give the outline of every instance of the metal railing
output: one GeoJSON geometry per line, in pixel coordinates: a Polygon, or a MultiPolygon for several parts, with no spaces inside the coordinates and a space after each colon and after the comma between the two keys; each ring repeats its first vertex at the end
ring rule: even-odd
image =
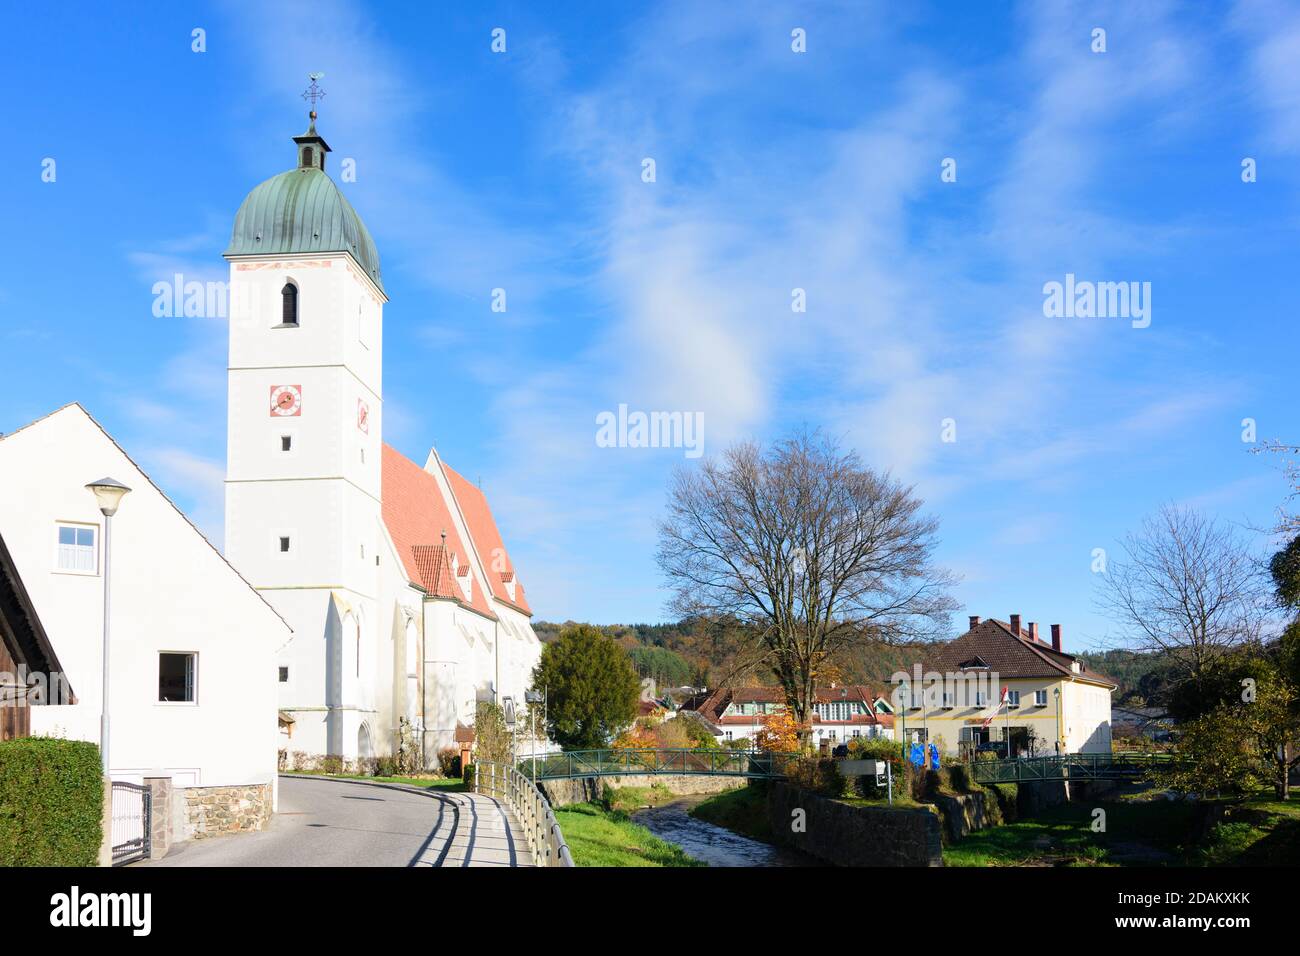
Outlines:
{"type": "Polygon", "coordinates": [[[735,776],[754,778],[784,778],[786,763],[799,758],[799,754],[697,749],[605,749],[601,750],[572,751],[518,758],[517,768],[526,777],[540,780],[603,776],[652,774],[675,775],[735,776]]]}
{"type": "Polygon", "coordinates": [[[571,867],[575,865],[559,825],[547,800],[533,781],[509,765],[493,763],[477,763],[474,768],[474,784],[476,792],[503,799],[515,816],[523,830],[535,866],[571,867]]]}
{"type": "Polygon", "coordinates": [[[1167,766],[1177,758],[1170,754],[1136,754],[1077,754],[1005,760],[975,760],[970,765],[973,779],[979,783],[1005,783],[1042,780],[1134,779],[1158,767],[1167,766]]]}

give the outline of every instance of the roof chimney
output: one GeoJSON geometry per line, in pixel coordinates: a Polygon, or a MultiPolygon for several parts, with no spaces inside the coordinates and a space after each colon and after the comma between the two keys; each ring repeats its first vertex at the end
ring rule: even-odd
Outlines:
{"type": "Polygon", "coordinates": [[[1013,634],[1017,637],[1021,637],[1021,614],[1012,614],[1010,617],[1010,628],[1013,634]]]}
{"type": "Polygon", "coordinates": [[[1061,624],[1052,624],[1051,628],[1052,646],[1054,651],[1058,652],[1062,652],[1061,629],[1061,624]]]}
{"type": "Polygon", "coordinates": [[[981,620],[980,615],[969,615],[969,629],[973,629],[978,626],[981,620]]]}
{"type": "Polygon", "coordinates": [[[1028,630],[1030,634],[1030,637],[1033,642],[1038,643],[1039,639],[1038,625],[1035,621],[1028,624],[1028,630]]]}

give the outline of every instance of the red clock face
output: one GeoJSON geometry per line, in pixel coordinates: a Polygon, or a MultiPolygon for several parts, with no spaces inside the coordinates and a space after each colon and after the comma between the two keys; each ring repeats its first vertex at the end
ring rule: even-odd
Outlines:
{"type": "Polygon", "coordinates": [[[302,385],[273,385],[270,390],[270,414],[275,417],[287,417],[300,416],[302,409],[302,385]]]}
{"type": "Polygon", "coordinates": [[[368,435],[368,405],[362,400],[358,398],[357,411],[357,428],[368,435]]]}

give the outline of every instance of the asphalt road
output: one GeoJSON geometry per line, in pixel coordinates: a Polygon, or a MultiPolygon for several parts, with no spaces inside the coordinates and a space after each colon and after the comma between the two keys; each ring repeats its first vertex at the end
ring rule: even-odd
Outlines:
{"type": "Polygon", "coordinates": [[[265,831],[188,841],[174,846],[163,860],[141,862],[136,866],[338,867],[371,866],[528,866],[532,863],[520,830],[500,803],[480,794],[421,791],[396,786],[326,779],[281,777],[279,783],[279,810],[265,831]]]}

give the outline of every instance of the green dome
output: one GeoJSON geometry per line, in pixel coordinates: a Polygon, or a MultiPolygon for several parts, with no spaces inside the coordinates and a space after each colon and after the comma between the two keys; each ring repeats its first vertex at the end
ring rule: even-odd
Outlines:
{"type": "Polygon", "coordinates": [[[293,138],[299,143],[300,166],[266,180],[254,188],[243,201],[236,215],[231,242],[224,256],[293,254],[335,252],[348,252],[379,289],[383,292],[379,256],[374,241],[358,215],[339,189],[323,170],[324,160],[329,148],[315,132],[314,121],[307,135],[293,138]]]}

